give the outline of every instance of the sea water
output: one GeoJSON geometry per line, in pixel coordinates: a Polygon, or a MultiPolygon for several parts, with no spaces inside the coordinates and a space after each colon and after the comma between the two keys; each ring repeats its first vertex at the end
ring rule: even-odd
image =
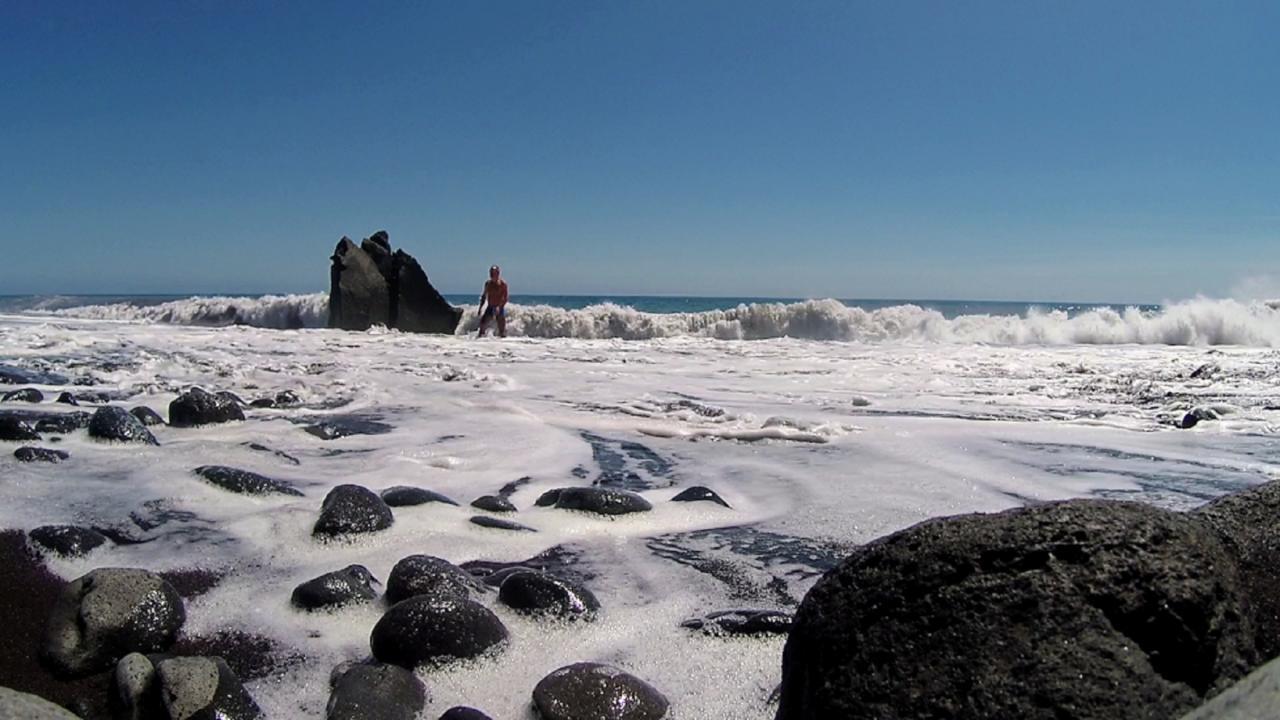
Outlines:
{"type": "Polygon", "coordinates": [[[281,649],[281,670],[248,686],[271,717],[322,717],[333,665],[367,656],[369,633],[383,609],[378,603],[321,615],[297,612],[288,603],[296,584],[352,563],[365,564],[381,581],[400,557],[423,552],[453,561],[519,561],[557,547],[567,571],[586,582],[604,606],[597,622],[560,625],[526,618],[486,600],[512,632],[509,646],[493,657],[420,673],[432,694],[427,718],[455,704],[473,704],[496,718],[528,718],[530,690],[550,670],[580,660],[612,663],[650,682],[670,698],[675,719],[772,718],[783,641],[778,638],[714,638],[679,627],[682,620],[716,610],[752,607],[792,610],[818,576],[855,546],[928,518],[1075,497],[1132,499],[1182,510],[1221,494],[1280,477],[1280,310],[1265,303],[1195,300],[1155,308],[1033,307],[965,314],[913,302],[872,308],[834,301],[742,302],[647,311],[622,303],[521,302],[511,308],[510,339],[473,339],[474,307],[456,337],[324,330],[324,296],[53,302],[0,316],[0,363],[65,376],[42,390],[102,391],[161,411],[186,386],[233,391],[250,400],[290,389],[303,401],[299,409],[249,409],[247,421],[195,429],[155,428],[159,448],[95,443],[79,432],[57,444],[73,457],[60,465],[28,465],[0,456],[0,527],[23,529],[56,522],[117,527],[152,542],[101,549],[85,559],[52,562],[67,579],[103,565],[172,569],[199,567],[227,573],[216,589],[189,602],[189,634],[238,631],[271,638],[281,649]],[[442,492],[463,504],[396,508],[393,528],[349,543],[318,543],[309,534],[326,491],[343,482],[379,489],[410,484],[442,492]],[[611,520],[533,505],[548,488],[597,483],[635,490],[654,503],[654,511],[611,520]],[[306,497],[244,497],[207,485],[190,471],[203,464],[231,465],[293,482],[306,497]],[[511,518],[539,532],[515,533],[473,526],[468,501],[525,478],[511,497],[520,510],[511,518]],[[321,420],[387,430],[322,441],[304,427],[321,420]],[[691,484],[711,487],[733,507],[668,501],[691,484]],[[1186,411],[1212,407],[1219,418],[1186,430],[1176,427],[1186,411]]]}

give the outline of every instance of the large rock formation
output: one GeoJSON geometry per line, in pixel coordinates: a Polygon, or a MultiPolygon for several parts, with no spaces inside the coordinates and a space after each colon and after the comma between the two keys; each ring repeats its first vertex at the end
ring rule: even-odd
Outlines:
{"type": "Polygon", "coordinates": [[[451,306],[431,284],[418,262],[402,250],[392,252],[387,232],[378,231],[358,245],[345,236],[340,240],[332,257],[329,314],[329,327],[350,330],[366,330],[375,324],[406,331],[453,334],[462,316],[462,309],[451,306]]]}

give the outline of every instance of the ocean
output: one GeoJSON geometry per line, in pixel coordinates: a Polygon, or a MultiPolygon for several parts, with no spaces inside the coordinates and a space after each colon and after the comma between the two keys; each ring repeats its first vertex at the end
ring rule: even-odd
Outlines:
{"type": "Polygon", "coordinates": [[[511,641],[493,656],[420,672],[432,696],[424,718],[465,703],[498,718],[528,718],[530,689],[550,671],[568,663],[593,660],[621,666],[666,693],[676,720],[766,720],[774,715],[783,637],[712,637],[680,626],[687,619],[734,607],[793,610],[813,583],[855,546],[929,518],[1080,497],[1132,499],[1180,510],[1280,476],[1280,311],[1276,303],[1197,299],[1145,307],[1083,305],[683,298],[515,297],[508,339],[461,337],[475,328],[474,297],[455,298],[468,312],[458,337],[324,330],[325,294],[245,297],[11,297],[0,300],[0,371],[45,394],[42,403],[2,402],[0,412],[63,414],[108,403],[160,411],[190,385],[234,393],[247,401],[293,392],[297,406],[245,409],[245,421],[196,428],[154,427],[157,447],[95,443],[82,430],[47,434],[42,444],[71,454],[57,465],[18,462],[8,442],[0,462],[0,528],[27,530],[50,523],[109,527],[146,543],[106,545],[83,559],[48,558],[51,569],[68,580],[100,566],[211,570],[223,579],[188,604],[187,634],[206,637],[235,632],[267,643],[279,663],[246,685],[270,717],[323,718],[333,666],[368,656],[370,630],[385,610],[381,600],[328,613],[304,613],[289,605],[293,587],[323,573],[360,563],[382,582],[401,557],[422,552],[457,563],[543,560],[590,587],[603,607],[594,622],[558,623],[520,615],[487,594],[482,600],[510,630],[511,641]],[[391,528],[343,543],[320,543],[310,535],[326,493],[347,482],[374,490],[410,485],[443,493],[459,503],[396,507],[391,528]],[[535,505],[547,490],[589,484],[637,492],[654,509],[614,519],[535,505]],[[192,469],[215,463],[292,482],[304,496],[244,496],[207,484],[192,469]],[[472,499],[505,491],[519,511],[505,516],[535,531],[513,532],[473,525],[472,499]],[[729,505],[671,500],[693,485],[711,488],[729,505]],[[61,391],[81,396],[79,409],[52,401],[61,391]]]}

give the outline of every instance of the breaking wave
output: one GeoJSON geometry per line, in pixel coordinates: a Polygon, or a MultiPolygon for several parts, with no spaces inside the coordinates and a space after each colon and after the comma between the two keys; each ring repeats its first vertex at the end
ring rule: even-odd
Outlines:
{"type": "MultiPolygon", "coordinates": [[[[731,340],[754,340],[786,337],[815,340],[873,342],[904,341],[1013,345],[1034,344],[1095,344],[1232,345],[1280,348],[1280,303],[1197,299],[1168,304],[1159,310],[1099,307],[1076,313],[1032,308],[1026,315],[965,315],[949,318],[937,311],[909,304],[870,310],[827,299],[788,303],[753,303],[722,310],[684,313],[650,313],[610,302],[574,310],[545,305],[509,305],[508,334],[524,337],[639,340],[681,337],[701,337],[731,340]]],[[[142,306],[128,302],[34,311],[55,316],[209,326],[245,325],[281,329],[325,327],[327,316],[327,293],[248,298],[198,297],[142,306]]],[[[479,318],[469,309],[457,332],[475,333],[479,318]]]]}

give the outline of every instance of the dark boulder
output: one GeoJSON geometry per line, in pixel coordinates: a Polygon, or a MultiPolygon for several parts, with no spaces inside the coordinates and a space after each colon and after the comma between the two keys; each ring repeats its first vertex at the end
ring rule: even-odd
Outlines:
{"type": "Polygon", "coordinates": [[[390,292],[386,278],[382,274],[373,258],[348,238],[342,237],[332,255],[328,326],[336,329],[363,331],[375,325],[390,326],[391,317],[390,292]]]}
{"type": "Polygon", "coordinates": [[[663,695],[647,683],[615,667],[596,663],[578,663],[555,670],[540,681],[533,691],[534,705],[543,720],[658,720],[665,717],[669,704],[663,695]]]}
{"type": "Polygon", "coordinates": [[[67,377],[56,373],[39,371],[0,363],[0,384],[12,384],[16,385],[25,384],[67,385],[70,381],[67,377]]]}
{"type": "Polygon", "coordinates": [[[39,696],[0,686],[0,718],[7,720],[79,720],[79,716],[72,712],[39,696]]]}
{"type": "Polygon", "coordinates": [[[703,617],[690,619],[682,623],[682,627],[701,631],[710,635],[752,635],[785,634],[789,631],[793,621],[792,615],[783,611],[754,609],[737,609],[709,613],[703,617]]]}
{"type": "Polygon", "coordinates": [[[35,425],[35,431],[39,433],[66,434],[88,427],[92,420],[93,415],[85,411],[75,411],[66,413],[52,413],[40,416],[35,425]]]}
{"type": "Polygon", "coordinates": [[[535,506],[540,507],[548,507],[555,506],[563,490],[564,489],[553,489],[543,492],[535,501],[535,506]]]}
{"type": "Polygon", "coordinates": [[[66,557],[79,557],[108,542],[108,538],[98,531],[85,527],[65,525],[51,525],[34,528],[28,533],[32,544],[66,557]]]}
{"type": "Polygon", "coordinates": [[[14,457],[21,462],[36,462],[57,463],[70,458],[70,454],[65,451],[40,447],[24,446],[14,451],[14,457]]]}
{"type": "Polygon", "coordinates": [[[295,607],[306,610],[329,609],[372,600],[378,595],[372,586],[377,581],[363,565],[352,565],[340,570],[328,573],[298,585],[292,593],[291,602],[295,607]]]}
{"type": "Polygon", "coordinates": [[[440,716],[439,720],[492,720],[488,715],[474,708],[463,706],[456,706],[447,710],[440,716]]]}
{"type": "Polygon", "coordinates": [[[169,424],[174,427],[185,428],[236,421],[243,421],[245,417],[239,405],[232,399],[210,393],[198,387],[193,387],[176,398],[169,404],[169,424]]]}
{"type": "Polygon", "coordinates": [[[418,595],[454,595],[466,597],[483,591],[482,585],[469,573],[444,559],[428,555],[419,554],[406,557],[397,562],[388,575],[385,594],[388,603],[393,604],[418,595]]]}
{"type": "Polygon", "coordinates": [[[550,616],[563,619],[592,619],[601,606],[595,596],[585,586],[545,573],[528,571],[511,573],[501,583],[498,599],[507,606],[522,613],[550,616]]]}
{"type": "Polygon", "coordinates": [[[171,718],[221,720],[257,720],[265,716],[235,673],[221,657],[189,656],[146,656],[140,653],[130,653],[117,663],[114,675],[115,690],[126,716],[143,720],[147,718],[171,718]]]}
{"type": "Polygon", "coordinates": [[[392,606],[373,628],[370,641],[373,655],[379,660],[412,669],[421,665],[435,665],[454,659],[465,659],[477,657],[502,645],[508,638],[507,630],[498,617],[482,605],[461,595],[446,592],[432,595],[419,595],[392,606]]]}
{"type": "Polygon", "coordinates": [[[554,506],[560,509],[575,510],[612,516],[652,510],[652,505],[640,495],[628,491],[596,487],[568,487],[555,492],[554,506]]]}
{"type": "Polygon", "coordinates": [[[219,391],[215,393],[216,397],[234,404],[241,408],[246,408],[250,406],[245,400],[235,393],[230,391],[219,391]]]}
{"type": "Polygon", "coordinates": [[[361,331],[377,325],[408,331],[453,334],[462,317],[462,309],[453,307],[433,287],[418,262],[402,250],[392,252],[388,235],[380,230],[358,246],[346,236],[340,240],[332,257],[328,327],[361,331]]]}
{"type": "Polygon", "coordinates": [[[15,416],[7,415],[0,415],[0,440],[15,441],[39,441],[41,437],[27,422],[15,416]]]}
{"type": "Polygon", "coordinates": [[[289,483],[244,470],[223,466],[201,466],[192,471],[211,484],[223,489],[240,494],[259,495],[280,494],[294,496],[303,496],[303,493],[289,483]]]}
{"type": "Polygon", "coordinates": [[[404,486],[396,486],[382,491],[381,497],[390,507],[412,506],[435,502],[456,506],[458,503],[439,493],[427,489],[404,486]]]}
{"type": "Polygon", "coordinates": [[[55,400],[56,403],[65,404],[73,406],[78,406],[79,404],[78,400],[70,393],[65,391],[60,393],[55,400]]]}
{"type": "Polygon", "coordinates": [[[785,648],[778,720],[843,717],[912,718],[1059,718],[1067,707],[1072,718],[1173,718],[1232,683],[1262,659],[1256,648],[1257,626],[1234,558],[1215,533],[1195,518],[1131,502],[1073,501],[1033,506],[991,515],[972,515],[928,521],[861,547],[812,587],[798,610],[785,648]]]}
{"type": "Polygon", "coordinates": [[[42,392],[34,388],[24,388],[7,392],[0,396],[0,402],[19,402],[38,403],[43,402],[44,396],[42,392]]]}
{"type": "Polygon", "coordinates": [[[164,419],[154,410],[145,406],[137,406],[128,411],[146,427],[164,425],[164,419]]]}
{"type": "Polygon", "coordinates": [[[516,512],[518,508],[506,498],[495,495],[484,495],[473,500],[470,505],[475,508],[491,512],[504,513],[516,512]]]}
{"type": "Polygon", "coordinates": [[[487,516],[473,516],[468,520],[473,524],[487,528],[523,532],[538,532],[534,528],[509,520],[487,516]]]}
{"type": "Polygon", "coordinates": [[[80,676],[110,668],[122,657],[131,652],[147,653],[164,651],[173,643],[186,618],[183,602],[176,590],[161,577],[145,570],[128,568],[99,568],[67,584],[56,600],[46,627],[41,657],[61,676],[80,676]]]}
{"type": "Polygon", "coordinates": [[[326,712],[326,720],[414,720],[425,706],[428,696],[427,691],[421,680],[412,672],[396,665],[356,663],[336,676],[326,712]]]}
{"type": "Polygon", "coordinates": [[[381,531],[390,527],[393,522],[393,516],[389,507],[375,494],[366,488],[356,485],[347,484],[337,486],[327,494],[322,504],[320,516],[313,529],[313,536],[322,537],[332,537],[381,531]]]}
{"type": "Polygon", "coordinates": [[[158,445],[158,442],[152,434],[139,420],[123,408],[116,406],[103,406],[93,414],[88,427],[88,436],[101,440],[158,445]]]}
{"type": "Polygon", "coordinates": [[[716,493],[708,488],[701,486],[694,486],[684,490],[672,498],[672,501],[679,502],[691,502],[706,501],[715,503],[727,508],[732,507],[716,493]]]}
{"type": "Polygon", "coordinates": [[[395,328],[408,332],[454,334],[464,311],[453,306],[432,286],[418,261],[402,250],[397,250],[393,257],[393,267],[396,274],[395,328]]]}

